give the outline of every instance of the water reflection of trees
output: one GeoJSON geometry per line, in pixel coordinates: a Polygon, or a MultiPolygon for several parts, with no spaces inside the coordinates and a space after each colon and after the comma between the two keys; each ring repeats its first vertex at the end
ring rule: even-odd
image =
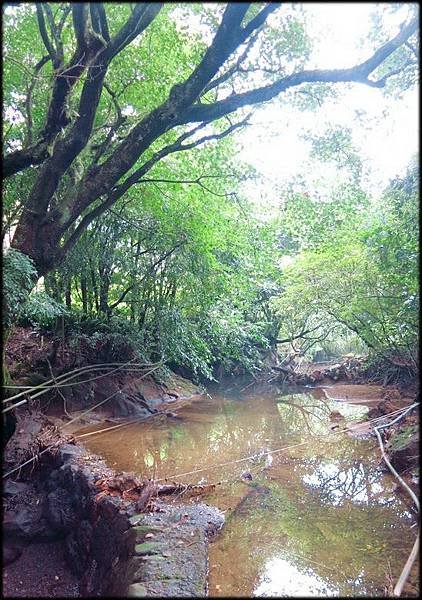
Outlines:
{"type": "Polygon", "coordinates": [[[277,408],[283,422],[283,426],[289,433],[303,433],[313,435],[319,435],[327,432],[330,428],[330,415],[333,411],[337,412],[340,410],[346,419],[350,417],[357,418],[363,415],[367,409],[361,406],[342,404],[324,397],[319,397],[306,393],[298,394],[284,394],[277,399],[277,408]]]}
{"type": "Polygon", "coordinates": [[[312,435],[317,435],[326,432],[329,421],[329,415],[332,410],[328,401],[323,399],[317,400],[307,394],[292,394],[282,396],[277,399],[277,408],[283,423],[283,427],[290,433],[301,433],[306,431],[312,435]]]}
{"type": "MultiPolygon", "coordinates": [[[[401,564],[405,561],[414,538],[403,540],[403,530],[408,530],[409,518],[405,515],[397,498],[394,504],[377,506],[351,502],[339,504],[322,502],[321,492],[304,485],[298,476],[288,486],[280,485],[277,481],[263,482],[268,491],[264,494],[255,493],[249,494],[240,511],[235,511],[213,549],[213,554],[225,571],[231,571],[232,561],[236,560],[236,568],[230,575],[234,590],[242,588],[244,581],[254,581],[265,569],[265,563],[276,557],[284,558],[305,572],[310,568],[328,584],[337,587],[342,595],[353,595],[356,589],[361,594],[378,594],[383,588],[385,578],[384,567],[389,560],[393,566],[394,578],[399,575],[401,564]]],[[[346,488],[344,497],[350,498],[354,491],[346,488]]],[[[362,477],[368,473],[360,470],[362,477]]],[[[281,585],[280,594],[284,593],[281,585]]]]}
{"type": "Polygon", "coordinates": [[[307,473],[301,478],[306,485],[317,488],[322,501],[335,505],[339,505],[347,501],[357,503],[369,505],[377,504],[392,505],[395,501],[394,496],[387,496],[382,483],[382,474],[379,469],[373,469],[372,465],[365,464],[359,460],[350,460],[346,463],[335,463],[316,459],[307,461],[306,469],[307,473]]]}

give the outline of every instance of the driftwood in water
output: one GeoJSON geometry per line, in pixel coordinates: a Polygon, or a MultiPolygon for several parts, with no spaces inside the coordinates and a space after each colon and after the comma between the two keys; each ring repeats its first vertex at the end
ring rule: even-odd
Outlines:
{"type": "Polygon", "coordinates": [[[97,502],[105,495],[121,497],[124,500],[130,500],[136,503],[137,510],[141,511],[146,509],[150,501],[154,496],[163,495],[168,495],[177,493],[182,494],[197,495],[209,493],[215,490],[216,484],[201,485],[187,484],[173,482],[169,484],[159,485],[153,481],[144,482],[133,476],[128,474],[124,474],[97,480],[95,484],[99,492],[96,497],[97,502]]]}
{"type": "Polygon", "coordinates": [[[187,493],[191,495],[197,495],[209,493],[215,490],[216,484],[198,485],[177,483],[169,484],[158,486],[157,491],[158,494],[164,494],[162,495],[177,493],[187,493]]]}

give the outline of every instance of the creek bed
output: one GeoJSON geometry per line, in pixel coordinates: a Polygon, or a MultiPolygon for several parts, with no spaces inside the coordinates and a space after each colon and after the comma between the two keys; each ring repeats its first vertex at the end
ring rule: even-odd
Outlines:
{"type": "MultiPolygon", "coordinates": [[[[134,472],[144,477],[189,483],[217,483],[215,491],[199,499],[224,510],[227,524],[209,548],[209,596],[357,596],[392,595],[392,589],[412,547],[416,535],[415,518],[409,505],[397,495],[395,481],[382,470],[378,446],[375,438],[357,439],[340,431],[349,422],[363,417],[368,410],[360,398],[360,404],[340,402],[327,398],[321,389],[280,390],[274,387],[215,388],[205,397],[180,410],[177,417],[161,422],[139,423],[85,439],[84,444],[92,451],[103,457],[109,466],[117,470],[134,472]]],[[[404,593],[409,596],[418,596],[417,568],[416,564],[404,593]]],[[[176,501],[195,502],[194,498],[187,500],[181,496],[176,501]]],[[[91,427],[82,432],[92,431],[103,426],[91,427]]]]}

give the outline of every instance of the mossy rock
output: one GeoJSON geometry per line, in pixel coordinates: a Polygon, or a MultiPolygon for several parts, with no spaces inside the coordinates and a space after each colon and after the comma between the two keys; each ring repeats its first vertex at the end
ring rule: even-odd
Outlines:
{"type": "Polygon", "coordinates": [[[418,425],[411,425],[402,428],[390,438],[389,443],[390,447],[393,452],[401,450],[405,448],[414,441],[414,437],[418,431],[418,425]]]}
{"type": "Polygon", "coordinates": [[[160,553],[164,548],[163,544],[158,542],[150,542],[148,541],[135,545],[135,554],[138,555],[161,554],[160,553]]]}

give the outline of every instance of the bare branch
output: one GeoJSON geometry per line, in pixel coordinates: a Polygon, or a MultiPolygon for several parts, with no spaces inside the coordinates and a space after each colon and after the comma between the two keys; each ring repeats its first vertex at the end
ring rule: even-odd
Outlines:
{"type": "Polygon", "coordinates": [[[33,141],[32,129],[33,125],[32,114],[32,94],[35,86],[38,79],[37,75],[45,64],[50,60],[50,56],[45,56],[35,65],[33,77],[28,87],[25,103],[26,113],[27,133],[26,137],[25,146],[31,145],[33,141]]]}
{"type": "Polygon", "coordinates": [[[417,60],[419,59],[419,55],[417,49],[409,42],[411,41],[406,41],[404,45],[412,52],[414,56],[417,60]]]}
{"type": "MultiPolygon", "coordinates": [[[[59,29],[56,25],[52,11],[50,6],[48,2],[44,2],[43,6],[46,13],[50,28],[51,34],[54,40],[55,49],[55,53],[57,58],[57,64],[56,68],[62,63],[64,58],[63,53],[63,45],[61,39],[61,28],[59,29]]],[[[68,11],[70,13],[70,6],[68,11]]]]}
{"type": "Polygon", "coordinates": [[[245,36],[248,37],[252,32],[260,27],[264,24],[266,20],[269,15],[280,7],[282,3],[270,2],[243,28],[245,36]]]}
{"type": "Polygon", "coordinates": [[[50,57],[55,69],[59,66],[58,58],[56,54],[55,50],[48,36],[44,17],[43,6],[41,3],[36,3],[36,8],[38,25],[41,37],[45,47],[50,57]]]}
{"type": "Polygon", "coordinates": [[[117,100],[117,95],[113,92],[108,84],[104,81],[104,87],[111,97],[114,106],[116,111],[116,118],[115,122],[111,126],[103,142],[99,144],[96,148],[96,152],[93,159],[93,164],[96,164],[101,157],[107,149],[112,141],[113,137],[118,130],[126,121],[127,117],[122,115],[122,112],[119,104],[117,100]]]}
{"type": "Polygon", "coordinates": [[[157,15],[163,6],[163,2],[158,2],[156,3],[138,3],[126,23],[114,37],[110,41],[108,52],[109,61],[118,53],[134,40],[141,33],[145,30],[157,15]]]}
{"type": "Polygon", "coordinates": [[[133,289],[135,284],[131,284],[131,285],[127,287],[117,300],[110,305],[109,304],[109,309],[110,311],[114,310],[117,306],[123,302],[127,294],[133,289]]]}
{"type": "Polygon", "coordinates": [[[403,72],[409,66],[417,65],[417,61],[412,59],[407,60],[402,66],[389,72],[380,79],[376,81],[368,79],[367,84],[373,87],[378,88],[382,88],[386,85],[387,80],[394,76],[403,72]]]}
{"type": "Polygon", "coordinates": [[[373,86],[374,82],[368,79],[369,75],[389,56],[417,30],[418,23],[415,18],[408,24],[402,27],[399,33],[375,52],[369,59],[357,66],[346,69],[318,70],[307,70],[287,76],[269,85],[239,94],[232,95],[221,101],[205,105],[194,104],[185,112],[183,117],[177,124],[217,119],[244,106],[269,101],[287,89],[304,83],[317,82],[355,82],[373,86]]]}
{"type": "Polygon", "coordinates": [[[107,18],[103,3],[99,2],[100,3],[96,3],[96,5],[99,17],[100,23],[101,32],[104,39],[108,44],[110,41],[110,37],[108,25],[107,18]]]}
{"type": "Polygon", "coordinates": [[[244,50],[238,59],[235,64],[219,77],[210,82],[203,90],[201,96],[228,80],[235,72],[240,70],[240,64],[244,61],[246,57],[253,45],[256,40],[258,34],[256,33],[248,42],[244,50]]]}
{"type": "Polygon", "coordinates": [[[62,16],[57,26],[57,33],[59,38],[61,37],[61,33],[66,20],[68,16],[71,11],[71,6],[66,6],[62,7],[62,16]]]}
{"type": "MultiPolygon", "coordinates": [[[[303,338],[309,333],[310,333],[316,330],[321,326],[319,324],[315,327],[310,329],[304,330],[303,330],[298,334],[282,339],[277,339],[276,338],[275,343],[279,344],[291,342],[296,339],[303,338]]],[[[316,338],[314,339],[318,339],[320,338],[316,338]]]]}
{"type": "Polygon", "coordinates": [[[162,183],[177,184],[198,185],[206,191],[218,197],[228,197],[236,194],[235,192],[223,193],[218,193],[204,185],[202,182],[203,179],[212,178],[219,178],[226,177],[223,175],[202,175],[194,179],[188,179],[174,180],[159,178],[144,178],[140,180],[136,183],[162,183]]]}

